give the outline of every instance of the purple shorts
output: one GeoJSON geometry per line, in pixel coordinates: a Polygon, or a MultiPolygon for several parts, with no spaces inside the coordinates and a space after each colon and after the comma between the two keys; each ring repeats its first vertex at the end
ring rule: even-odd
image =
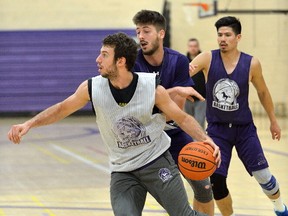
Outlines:
{"type": "Polygon", "coordinates": [[[257,171],[268,167],[269,166],[264,154],[260,141],[257,134],[257,130],[253,122],[245,125],[236,125],[220,123],[209,123],[207,130],[208,134],[219,147],[221,152],[221,156],[222,160],[220,168],[216,169],[215,173],[222,175],[227,177],[232,154],[232,150],[234,146],[237,152],[238,156],[244,165],[249,174],[252,175],[252,171],[257,171]]]}

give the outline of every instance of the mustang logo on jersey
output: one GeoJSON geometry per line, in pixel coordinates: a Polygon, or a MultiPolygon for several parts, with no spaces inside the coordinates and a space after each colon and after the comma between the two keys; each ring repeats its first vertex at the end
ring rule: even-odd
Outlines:
{"type": "Polygon", "coordinates": [[[225,78],[224,79],[220,79],[214,86],[213,91],[213,98],[212,107],[216,108],[223,111],[234,111],[239,109],[239,103],[237,103],[237,97],[239,96],[240,92],[240,91],[239,87],[235,81],[225,78]]]}
{"type": "Polygon", "coordinates": [[[146,129],[140,121],[134,117],[130,116],[129,116],[121,118],[117,121],[113,128],[113,131],[116,137],[118,146],[120,148],[127,148],[133,146],[137,146],[142,144],[146,144],[151,142],[150,136],[146,136],[146,129]]]}

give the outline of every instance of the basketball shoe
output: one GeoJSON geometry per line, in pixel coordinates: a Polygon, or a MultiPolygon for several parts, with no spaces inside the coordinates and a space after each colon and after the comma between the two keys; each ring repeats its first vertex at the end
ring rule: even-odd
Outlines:
{"type": "Polygon", "coordinates": [[[288,212],[286,204],[285,206],[285,210],[283,212],[275,211],[275,214],[278,216],[288,216],[288,212]]]}

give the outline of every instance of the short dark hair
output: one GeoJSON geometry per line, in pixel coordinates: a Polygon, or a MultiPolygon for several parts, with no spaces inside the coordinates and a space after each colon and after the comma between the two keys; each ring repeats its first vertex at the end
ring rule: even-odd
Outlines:
{"type": "Polygon", "coordinates": [[[157,31],[159,31],[163,29],[165,32],[166,28],[166,20],[164,16],[158,12],[157,11],[147,10],[141,10],[133,17],[133,21],[135,25],[142,24],[148,24],[153,25],[156,27],[157,31]]]}
{"type": "Polygon", "coordinates": [[[127,70],[131,71],[135,63],[137,55],[137,44],[135,40],[124,33],[120,32],[118,33],[113,34],[106,36],[103,40],[103,45],[105,46],[109,46],[114,48],[114,61],[116,62],[118,58],[124,57],[126,60],[126,66],[127,70]]]}
{"type": "Polygon", "coordinates": [[[240,20],[235,17],[229,16],[225,16],[227,17],[220,18],[215,24],[215,26],[217,30],[218,31],[220,27],[227,26],[227,27],[231,27],[233,31],[236,35],[241,34],[242,27],[241,26],[240,20]]]}
{"type": "Polygon", "coordinates": [[[191,38],[187,41],[190,42],[197,42],[199,45],[199,43],[198,39],[194,38],[191,38]]]}

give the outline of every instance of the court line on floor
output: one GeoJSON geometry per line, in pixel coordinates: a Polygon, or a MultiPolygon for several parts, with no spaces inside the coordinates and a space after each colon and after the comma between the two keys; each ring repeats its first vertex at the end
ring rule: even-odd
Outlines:
{"type": "MultiPolygon", "coordinates": [[[[82,133],[70,135],[57,136],[41,138],[34,138],[26,137],[25,142],[36,142],[40,141],[42,142],[51,141],[68,140],[72,139],[83,138],[85,137],[99,134],[99,130],[95,127],[96,128],[85,127],[81,128],[86,132],[82,133]]],[[[2,140],[0,138],[0,144],[5,144],[9,141],[8,139],[2,140]]]]}
{"type": "MultiPolygon", "coordinates": [[[[48,216],[55,216],[55,214],[51,215],[51,209],[55,211],[58,210],[64,210],[69,211],[69,210],[88,211],[107,211],[112,212],[112,208],[108,208],[100,207],[99,208],[93,207],[74,207],[56,206],[41,206],[37,204],[37,206],[13,206],[9,205],[3,206],[0,205],[1,208],[8,209],[42,209],[49,208],[50,210],[50,215],[48,216]]],[[[164,213],[167,212],[163,209],[157,209],[159,210],[153,209],[144,209],[143,212],[160,213],[164,213]]]]}
{"type": "Polygon", "coordinates": [[[6,216],[5,212],[1,209],[0,210],[0,216],[6,216]]]}
{"type": "Polygon", "coordinates": [[[46,155],[50,156],[51,157],[59,162],[63,164],[68,164],[71,163],[67,160],[65,160],[65,159],[58,156],[49,151],[48,149],[40,147],[41,146],[34,144],[30,144],[39,151],[46,155]]]}
{"type": "Polygon", "coordinates": [[[272,153],[278,155],[285,156],[283,157],[288,157],[288,153],[287,152],[274,150],[267,148],[263,148],[264,152],[267,152],[272,153]]]}
{"type": "MultiPolygon", "coordinates": [[[[87,211],[98,211],[112,212],[112,208],[105,208],[101,207],[97,208],[93,207],[70,207],[60,206],[62,207],[56,206],[49,206],[49,209],[51,209],[55,211],[59,210],[70,211],[68,210],[87,211]]],[[[43,209],[48,207],[34,206],[9,206],[11,205],[2,206],[0,205],[1,208],[8,209],[43,209]]],[[[143,212],[156,213],[165,213],[167,212],[163,209],[144,209],[143,212]]],[[[237,214],[237,216],[258,216],[260,215],[248,214],[250,215],[245,214],[241,213],[243,214],[237,214]]],[[[221,216],[221,214],[215,213],[215,216],[221,216]]],[[[51,214],[48,216],[52,216],[51,214]]],[[[53,215],[55,216],[55,214],[53,215]]]]}
{"type": "Polygon", "coordinates": [[[47,212],[48,216],[56,216],[53,212],[42,203],[37,197],[33,196],[31,198],[36,205],[40,208],[44,210],[46,214],[47,212]]]}
{"type": "Polygon", "coordinates": [[[94,163],[94,162],[83,157],[66,149],[59,146],[55,144],[52,144],[52,146],[55,150],[59,151],[76,159],[92,167],[102,171],[108,174],[110,174],[111,173],[109,169],[106,167],[102,165],[94,163]]]}

